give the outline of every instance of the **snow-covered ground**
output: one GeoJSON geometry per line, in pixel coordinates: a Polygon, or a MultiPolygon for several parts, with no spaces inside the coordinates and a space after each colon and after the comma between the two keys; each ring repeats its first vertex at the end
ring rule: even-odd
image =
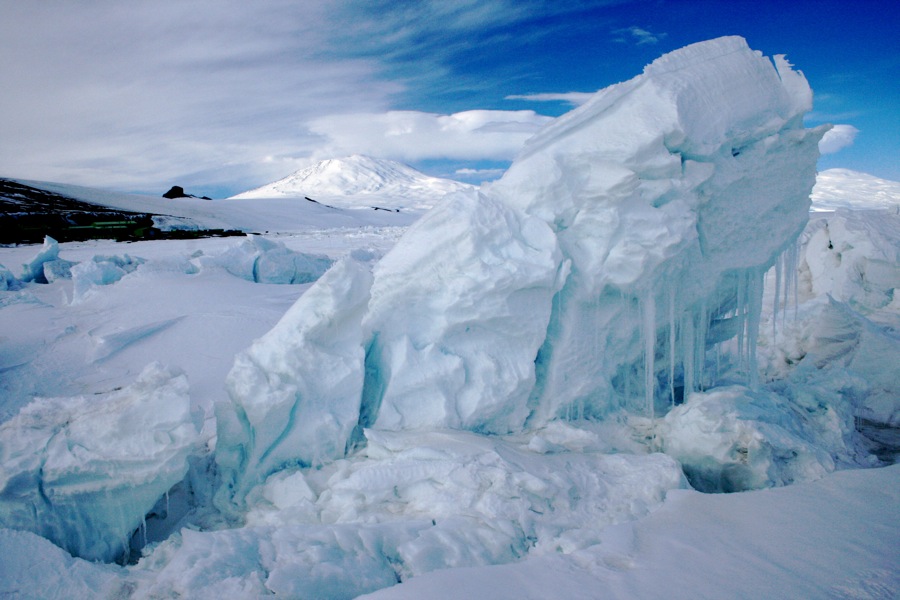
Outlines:
{"type": "Polygon", "coordinates": [[[900,422],[900,297],[900,184],[840,169],[819,174],[806,224],[817,134],[799,127],[809,88],[783,61],[773,67],[732,37],[663,57],[636,80],[614,86],[538,135],[506,178],[482,191],[459,190],[420,220],[423,197],[392,197],[398,212],[372,211],[368,194],[346,196],[336,209],[299,198],[204,200],[139,198],[57,185],[42,187],[118,208],[152,210],[208,227],[243,228],[259,236],[120,244],[101,241],[0,248],[0,425],[0,595],[19,598],[248,598],[268,595],[295,598],[638,598],[894,598],[900,586],[900,466],[893,466],[900,422]],[[694,110],[697,96],[722,105],[713,123],[694,110]]]}

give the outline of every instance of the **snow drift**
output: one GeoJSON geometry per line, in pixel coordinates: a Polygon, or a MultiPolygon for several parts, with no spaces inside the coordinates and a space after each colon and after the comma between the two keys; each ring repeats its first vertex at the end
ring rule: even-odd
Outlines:
{"type": "Polygon", "coordinates": [[[742,38],[728,37],[689,46],[657,59],[637,78],[601,91],[588,103],[555,121],[535,137],[501,180],[479,193],[453,195],[424,216],[375,267],[370,289],[349,294],[346,301],[327,289],[360,281],[350,268],[320,280],[311,293],[338,299],[302,330],[326,327],[339,313],[356,335],[339,336],[342,381],[355,380],[336,404],[309,401],[301,391],[313,380],[327,377],[334,348],[290,332],[296,326],[287,318],[253,348],[249,356],[271,356],[275,362],[239,358],[230,378],[230,403],[220,408],[219,460],[225,483],[219,495],[220,507],[242,503],[248,482],[260,482],[280,464],[252,457],[279,456],[283,464],[306,465],[340,457],[366,429],[458,428],[484,433],[514,432],[569,415],[602,417],[622,408],[652,416],[659,405],[716,381],[715,364],[706,364],[706,349],[711,344],[736,337],[750,387],[757,386],[755,347],[765,273],[794,241],[807,221],[819,141],[826,128],[803,129],[801,116],[811,108],[811,92],[804,78],[779,55],[773,63],[748,47],[742,38]],[[310,447],[310,437],[297,435],[297,429],[322,420],[338,422],[341,435],[310,447]],[[322,357],[298,370],[281,368],[301,356],[322,357]],[[283,393],[265,393],[274,380],[283,393]],[[265,418],[270,409],[291,418],[265,418]],[[354,435],[347,421],[358,414],[354,435]]]}

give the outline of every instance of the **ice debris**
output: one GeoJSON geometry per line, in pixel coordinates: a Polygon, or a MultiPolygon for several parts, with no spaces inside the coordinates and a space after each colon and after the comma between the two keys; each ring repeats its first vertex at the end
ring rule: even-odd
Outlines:
{"type": "Polygon", "coordinates": [[[344,301],[334,289],[354,287],[361,276],[350,268],[321,279],[309,293],[338,300],[305,320],[304,331],[332,327],[337,314],[344,320],[339,346],[293,332],[287,319],[253,347],[253,354],[281,358],[249,369],[240,357],[230,379],[230,402],[220,406],[220,465],[230,500],[241,505],[243,493],[234,481],[260,481],[283,465],[320,460],[352,444],[348,419],[358,413],[358,427],[379,430],[453,428],[504,434],[569,416],[600,418],[622,408],[650,416],[674,400],[677,390],[695,391],[715,383],[715,362],[706,360],[709,345],[737,338],[734,363],[744,367],[749,387],[757,387],[755,341],[759,325],[764,275],[807,223],[819,140],[827,128],[803,129],[802,117],[811,107],[812,95],[804,77],[779,56],[773,62],[748,48],[743,38],[727,37],[688,46],[655,60],[639,77],[598,92],[589,102],[548,125],[532,139],[502,179],[478,193],[451,196],[422,218],[374,268],[370,291],[358,289],[344,301]],[[333,388],[317,383],[322,398],[340,397],[338,402],[314,402],[298,390],[332,377],[328,353],[339,350],[340,382],[333,388]],[[330,421],[339,438],[300,436],[299,429],[330,421]],[[284,393],[266,394],[273,382],[284,393]],[[235,461],[236,456],[261,458],[235,461]]]}
{"type": "Polygon", "coordinates": [[[317,280],[332,265],[333,260],[326,256],[301,253],[290,250],[283,243],[258,236],[252,235],[218,255],[210,256],[200,256],[194,260],[201,268],[221,268],[238,277],[257,283],[292,284],[310,283],[317,280]]]}
{"type": "Polygon", "coordinates": [[[191,412],[187,377],[153,362],[129,387],[97,395],[56,398],[36,398],[0,427],[0,527],[30,531],[47,538],[74,555],[91,560],[111,561],[119,558],[128,547],[130,537],[159,498],[186,475],[188,455],[196,451],[199,426],[191,412]]]}

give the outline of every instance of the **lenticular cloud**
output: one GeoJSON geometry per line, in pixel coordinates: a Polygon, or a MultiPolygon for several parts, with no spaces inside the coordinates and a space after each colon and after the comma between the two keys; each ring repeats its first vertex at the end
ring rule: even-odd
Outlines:
{"type": "Polygon", "coordinates": [[[807,221],[819,141],[826,128],[804,129],[801,118],[811,107],[812,95],[804,77],[779,55],[773,62],[748,48],[743,38],[728,37],[689,46],[659,58],[634,79],[600,91],[584,105],[548,125],[532,139],[504,177],[480,192],[459,193],[423,216],[370,273],[356,265],[340,264],[321,280],[274,329],[238,357],[229,379],[230,402],[219,407],[218,458],[223,484],[216,502],[226,510],[242,506],[248,490],[285,465],[316,465],[336,459],[366,439],[366,430],[445,428],[507,434],[575,415],[601,418],[620,409],[649,416],[689,392],[715,386],[723,363],[745,373],[749,389],[757,386],[755,346],[765,272],[786,255],[807,221]],[[730,351],[730,358],[708,361],[708,350],[730,351]]]}

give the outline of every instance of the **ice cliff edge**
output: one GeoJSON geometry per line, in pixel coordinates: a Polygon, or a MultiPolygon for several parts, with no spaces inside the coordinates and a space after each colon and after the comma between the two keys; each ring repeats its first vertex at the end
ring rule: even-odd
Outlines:
{"type": "Polygon", "coordinates": [[[486,433],[506,433],[572,415],[600,418],[617,409],[655,413],[681,391],[715,384],[715,365],[707,366],[706,351],[711,344],[736,338],[734,365],[743,366],[753,384],[755,331],[758,326],[763,274],[795,239],[806,223],[822,129],[804,130],[801,120],[813,100],[807,82],[781,56],[771,62],[736,36],[690,45],[657,59],[635,79],[601,90],[590,102],[556,120],[535,136],[502,179],[480,192],[454,196],[427,213],[371,271],[349,259],[338,264],[313,286],[271,331],[238,357],[228,379],[230,400],[219,405],[217,458],[222,484],[216,503],[223,508],[241,506],[248,490],[284,465],[311,465],[342,457],[367,429],[457,428],[486,433]]]}

